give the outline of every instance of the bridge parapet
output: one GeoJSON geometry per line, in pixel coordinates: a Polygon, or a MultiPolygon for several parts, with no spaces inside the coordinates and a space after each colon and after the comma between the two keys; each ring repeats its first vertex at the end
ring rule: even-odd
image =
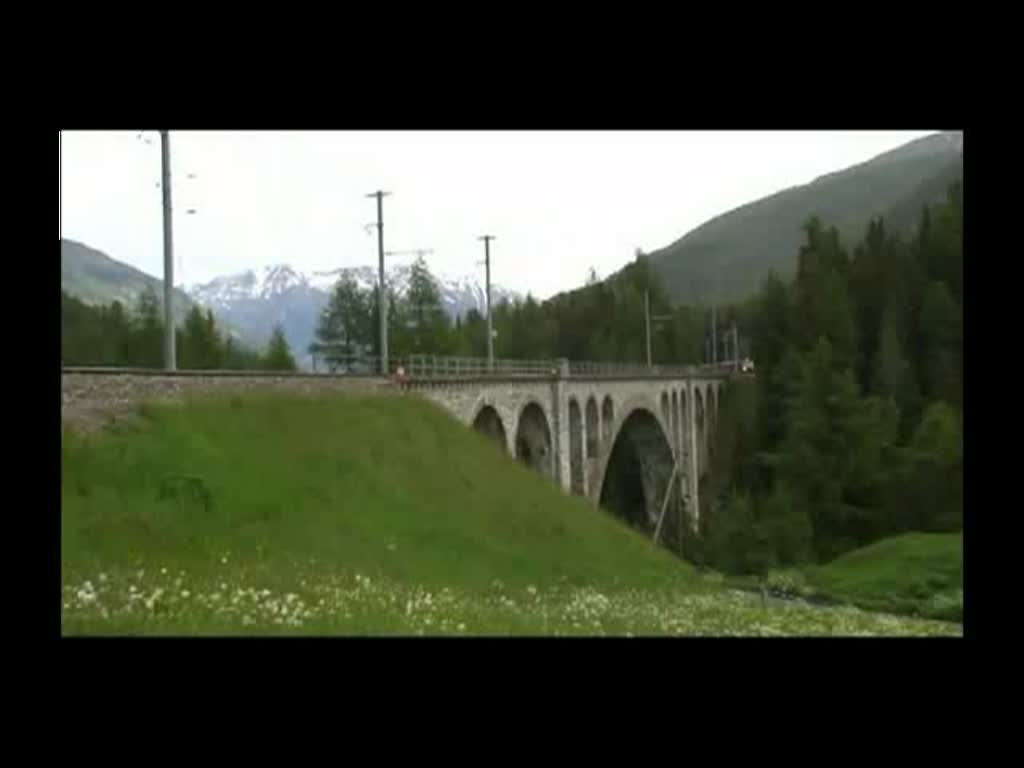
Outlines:
{"type": "Polygon", "coordinates": [[[732,375],[736,370],[732,364],[702,365],[647,365],[639,363],[572,361],[565,359],[522,360],[518,359],[496,359],[492,361],[482,358],[424,355],[414,355],[396,365],[394,370],[411,379],[514,378],[524,377],[541,378],[598,378],[621,379],[652,378],[717,378],[732,375]]]}

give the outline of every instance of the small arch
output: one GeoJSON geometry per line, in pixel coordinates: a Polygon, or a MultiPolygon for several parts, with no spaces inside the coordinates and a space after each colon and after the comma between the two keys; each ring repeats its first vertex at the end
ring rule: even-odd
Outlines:
{"type": "Polygon", "coordinates": [[[698,388],[694,390],[695,398],[695,413],[696,425],[698,429],[698,435],[703,430],[705,410],[704,405],[704,398],[700,389],[698,388]]]}
{"type": "Polygon", "coordinates": [[[696,432],[698,477],[702,475],[705,469],[706,434],[705,429],[704,402],[700,387],[694,389],[694,396],[695,400],[694,407],[694,427],[696,432]]]}
{"type": "Polygon", "coordinates": [[[549,477],[553,477],[553,458],[551,434],[546,415],[539,404],[531,401],[523,409],[519,417],[516,434],[515,449],[516,458],[528,466],[549,477]]]}
{"type": "Polygon", "coordinates": [[[598,410],[595,397],[592,394],[587,401],[586,408],[586,452],[587,458],[595,458],[598,454],[599,435],[598,416],[598,410]]]}
{"type": "Polygon", "coordinates": [[[607,446],[610,440],[614,419],[614,409],[613,402],[610,395],[606,395],[602,404],[602,420],[601,437],[602,445],[607,446]]]}
{"type": "Polygon", "coordinates": [[[576,399],[570,397],[568,408],[569,413],[570,459],[570,482],[571,492],[580,495],[584,494],[584,456],[582,412],[576,399]]]}
{"type": "Polygon", "coordinates": [[[681,389],[680,394],[680,436],[683,455],[687,455],[690,449],[689,442],[689,416],[687,404],[687,398],[686,389],[681,389]]]}
{"type": "Polygon", "coordinates": [[[500,416],[495,408],[490,405],[483,405],[479,410],[472,424],[473,429],[496,441],[500,446],[503,452],[507,452],[507,443],[506,432],[500,416]]]}
{"type": "Polygon", "coordinates": [[[706,435],[707,441],[707,453],[709,461],[714,456],[714,440],[717,423],[717,415],[715,386],[711,385],[708,389],[707,394],[707,405],[706,403],[707,417],[706,435]]]}
{"type": "Polygon", "coordinates": [[[671,396],[671,441],[674,446],[681,446],[679,427],[679,399],[677,390],[673,390],[671,396]]]}

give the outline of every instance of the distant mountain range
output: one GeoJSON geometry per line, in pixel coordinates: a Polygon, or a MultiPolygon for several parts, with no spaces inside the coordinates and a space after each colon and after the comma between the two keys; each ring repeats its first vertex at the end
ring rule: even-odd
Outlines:
{"type": "Polygon", "coordinates": [[[804,221],[816,214],[826,226],[836,225],[847,248],[863,236],[870,217],[885,216],[888,227],[908,232],[917,224],[923,206],[943,199],[950,183],[963,177],[963,132],[953,131],[926,136],[862,163],[758,200],[715,217],[668,246],[647,255],[674,302],[685,303],[741,300],[755,293],[770,270],[785,278],[794,276],[804,221]]]}
{"type": "MultiPolygon", "coordinates": [[[[342,275],[350,275],[363,290],[376,291],[378,276],[376,268],[367,266],[304,274],[285,263],[217,278],[189,289],[190,298],[210,308],[229,323],[263,339],[268,339],[274,325],[281,324],[295,356],[308,366],[310,360],[305,350],[313,340],[316,325],[333,287],[342,275]]],[[[472,308],[484,313],[486,307],[485,288],[475,277],[463,276],[434,275],[442,302],[450,317],[462,316],[472,308]]],[[[406,264],[387,269],[386,282],[400,296],[404,295],[408,287],[410,268],[406,264]]],[[[492,300],[496,305],[505,299],[515,300],[519,295],[492,284],[492,300]]]]}
{"type": "MultiPolygon", "coordinates": [[[[351,275],[362,289],[376,291],[377,269],[367,266],[304,274],[285,263],[216,278],[206,283],[194,285],[186,291],[175,288],[175,317],[179,324],[194,304],[210,308],[221,325],[238,340],[254,348],[261,348],[268,340],[274,326],[280,324],[296,358],[304,368],[312,363],[306,351],[313,339],[316,325],[334,285],[343,274],[351,275]]],[[[89,303],[110,303],[117,299],[130,308],[147,286],[152,287],[162,301],[163,281],[80,243],[61,239],[62,289],[89,303]]],[[[450,317],[461,316],[473,308],[483,313],[486,305],[485,288],[474,276],[434,276],[444,305],[450,317]]],[[[386,279],[400,297],[408,288],[410,266],[401,265],[387,270],[386,279]]],[[[520,295],[492,284],[492,301],[515,300],[520,295]]]]}
{"type": "MultiPolygon", "coordinates": [[[[131,266],[115,260],[104,253],[73,240],[61,239],[60,246],[62,290],[90,304],[109,304],[119,300],[128,310],[133,308],[139,296],[148,287],[152,288],[162,305],[163,299],[163,281],[131,266]]],[[[181,323],[193,304],[191,299],[181,288],[175,288],[174,311],[177,323],[181,323]]]]}

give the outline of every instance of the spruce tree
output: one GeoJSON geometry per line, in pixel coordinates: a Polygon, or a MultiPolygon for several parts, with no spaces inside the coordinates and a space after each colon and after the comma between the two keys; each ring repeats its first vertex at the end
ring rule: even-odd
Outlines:
{"type": "Polygon", "coordinates": [[[269,370],[294,371],[297,367],[281,325],[276,325],[273,330],[264,359],[264,367],[269,370]]]}

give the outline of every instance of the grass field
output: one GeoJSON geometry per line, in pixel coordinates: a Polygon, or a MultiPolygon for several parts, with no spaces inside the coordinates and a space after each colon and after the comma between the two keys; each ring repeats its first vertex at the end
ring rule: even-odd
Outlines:
{"type": "Polygon", "coordinates": [[[808,582],[814,590],[825,596],[872,610],[911,614],[958,621],[962,619],[962,595],[963,585],[962,556],[963,540],[962,533],[941,534],[913,533],[883,540],[864,548],[846,554],[827,564],[807,571],[808,582]]]}
{"type": "Polygon", "coordinates": [[[434,406],[414,398],[372,396],[323,398],[245,395],[141,408],[140,418],[87,436],[65,427],[62,434],[62,626],[64,634],[637,634],[960,634],[959,625],[873,615],[856,610],[764,605],[758,599],[724,589],[616,520],[505,457],[485,438],[459,425],[434,406]]]}

